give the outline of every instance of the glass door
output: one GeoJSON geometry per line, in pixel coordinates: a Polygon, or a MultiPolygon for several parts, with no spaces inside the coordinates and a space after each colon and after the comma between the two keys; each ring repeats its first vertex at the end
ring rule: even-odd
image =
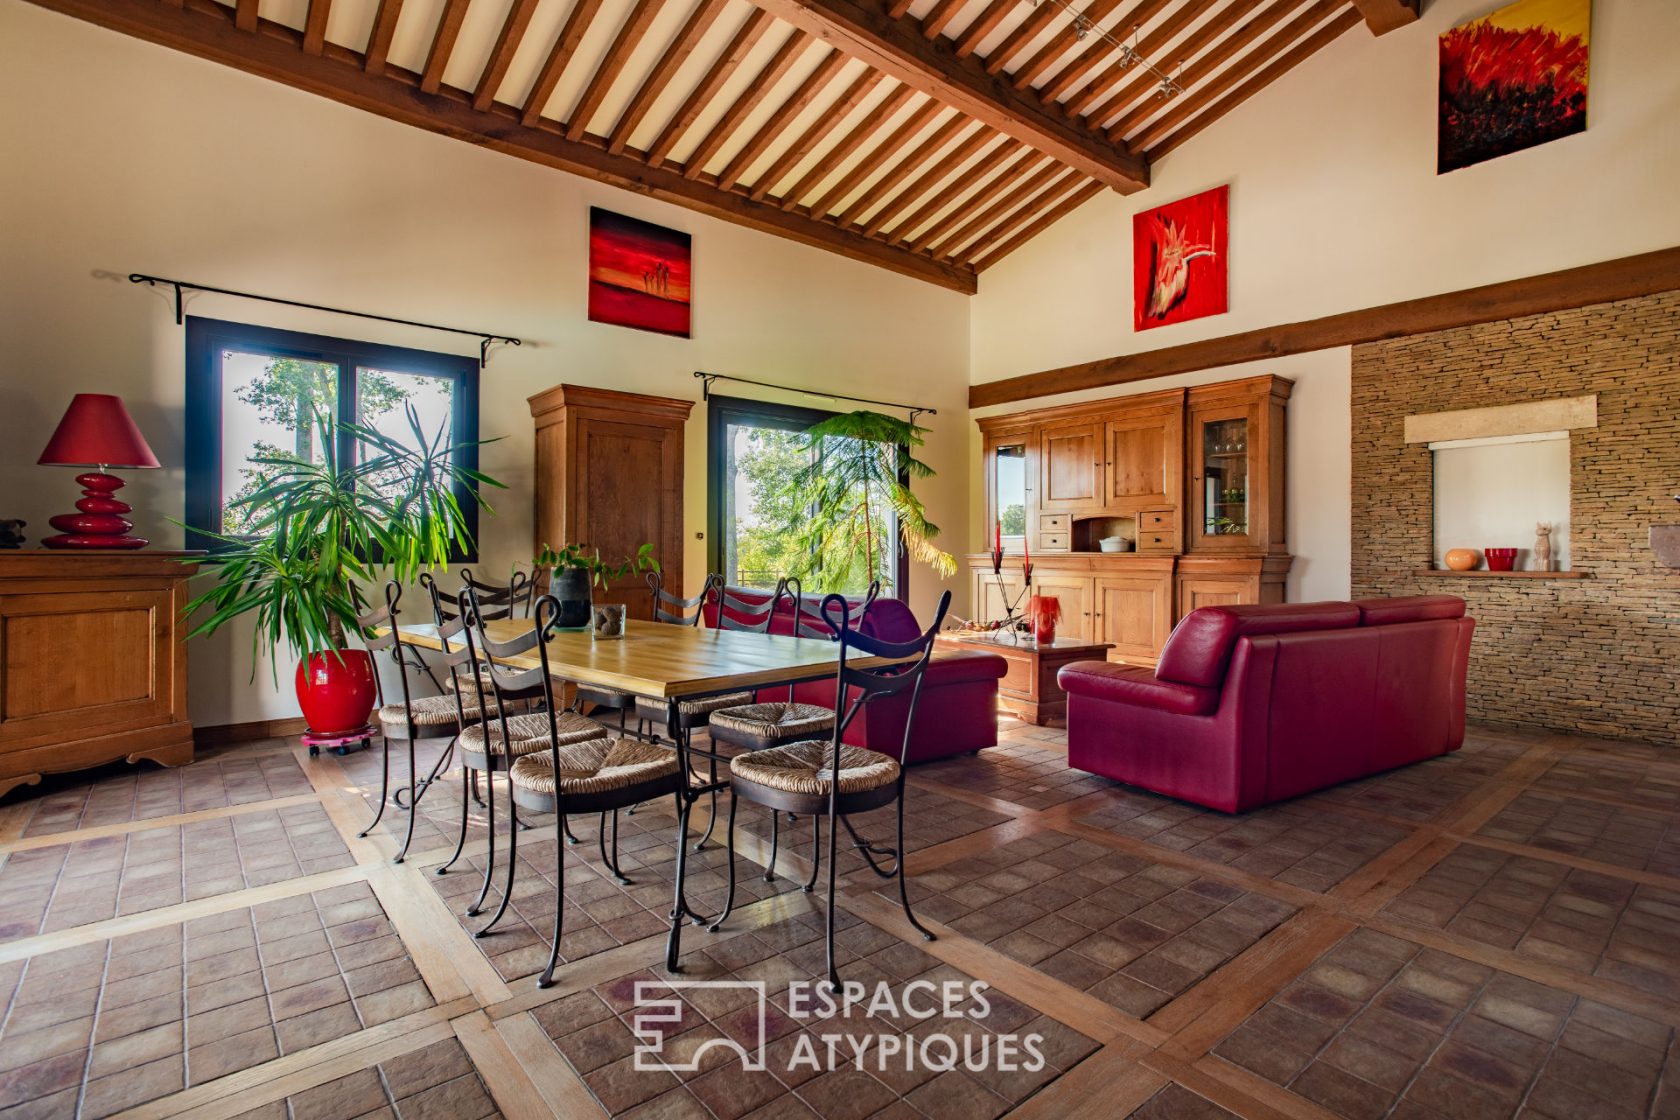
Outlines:
{"type": "Polygon", "coordinates": [[[1236,550],[1249,548],[1253,502],[1251,483],[1255,480],[1254,459],[1250,449],[1256,426],[1248,409],[1195,415],[1193,449],[1197,458],[1193,493],[1196,548],[1218,550],[1236,550]]]}

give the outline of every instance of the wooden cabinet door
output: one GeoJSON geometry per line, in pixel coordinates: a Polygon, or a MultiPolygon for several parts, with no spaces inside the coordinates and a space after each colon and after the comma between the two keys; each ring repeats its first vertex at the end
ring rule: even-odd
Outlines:
{"type": "Polygon", "coordinates": [[[1155,662],[1172,628],[1171,577],[1161,576],[1103,576],[1095,580],[1096,630],[1097,640],[1114,644],[1109,656],[1114,660],[1155,662]]]}
{"type": "Polygon", "coordinates": [[[1041,431],[1039,449],[1040,476],[1038,500],[1038,510],[1045,512],[1072,511],[1100,504],[1101,471],[1100,426],[1084,422],[1076,424],[1048,426],[1041,431]]]}
{"type": "MultiPolygon", "coordinates": [[[[682,546],[680,430],[665,426],[613,421],[586,415],[576,419],[577,428],[571,445],[570,498],[578,543],[617,565],[647,542],[653,544],[665,570],[666,586],[680,595],[682,546]]],[[[644,575],[633,574],[593,592],[598,602],[625,603],[630,618],[651,619],[651,602],[644,575]]]]}
{"type": "Polygon", "coordinates": [[[1256,602],[1256,592],[1252,581],[1244,579],[1200,577],[1187,577],[1179,581],[1180,615],[1185,615],[1200,607],[1250,604],[1256,602]]]}
{"type": "Polygon", "coordinates": [[[1106,511],[1121,515],[1133,515],[1144,509],[1177,508],[1182,485],[1182,460],[1183,438],[1182,411],[1175,409],[1170,412],[1158,409],[1113,419],[1105,425],[1105,459],[1103,504],[1106,511]]]}
{"type": "Polygon", "coordinates": [[[1089,641],[1093,632],[1092,605],[1093,580],[1089,577],[1058,574],[1042,574],[1035,572],[1033,594],[1057,597],[1062,616],[1057,628],[1057,637],[1089,641]]]}
{"type": "MultiPolygon", "coordinates": [[[[975,621],[988,622],[1002,619],[1007,612],[1006,595],[1009,602],[1014,602],[1021,593],[1023,578],[1019,565],[1015,565],[1012,572],[1007,566],[1002,573],[1002,587],[999,586],[999,577],[993,575],[989,568],[977,569],[974,574],[973,612],[975,621]]],[[[1023,601],[1020,605],[1024,611],[1026,605],[1023,601]]]]}

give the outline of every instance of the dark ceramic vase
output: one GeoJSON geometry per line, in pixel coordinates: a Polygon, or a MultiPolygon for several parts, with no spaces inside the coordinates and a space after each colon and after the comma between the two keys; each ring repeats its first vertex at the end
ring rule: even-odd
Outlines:
{"type": "Polygon", "coordinates": [[[589,570],[582,568],[555,569],[551,583],[551,591],[560,604],[556,622],[557,627],[569,629],[582,629],[590,626],[592,615],[591,580],[589,570]]]}

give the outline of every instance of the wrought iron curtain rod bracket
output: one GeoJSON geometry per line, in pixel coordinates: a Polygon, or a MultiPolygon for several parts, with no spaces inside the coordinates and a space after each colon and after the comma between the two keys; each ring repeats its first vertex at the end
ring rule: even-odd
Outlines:
{"type": "Polygon", "coordinates": [[[139,273],[130,273],[128,279],[133,283],[144,283],[150,286],[165,285],[173,288],[176,325],[184,322],[183,292],[188,290],[212,293],[300,308],[449,333],[479,337],[480,368],[486,368],[489,345],[503,343],[516,347],[523,345],[520,338],[495,333],[441,325],[263,295],[139,273]]]}
{"type": "Polygon", "coordinates": [[[783,385],[731,375],[695,371],[693,376],[702,380],[702,400],[708,400],[714,383],[721,380],[831,400],[851,402],[907,411],[912,425],[920,414],[937,415],[937,408],[896,403],[783,385]]]}

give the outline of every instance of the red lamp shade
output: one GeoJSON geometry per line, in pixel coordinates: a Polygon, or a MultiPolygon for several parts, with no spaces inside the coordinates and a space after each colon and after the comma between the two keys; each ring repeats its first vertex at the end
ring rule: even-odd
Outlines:
{"type": "Polygon", "coordinates": [[[147,539],[128,535],[134,524],[124,516],[133,510],[114,495],[124,485],[123,480],[104,471],[105,467],[154,468],[161,466],[119,398],[110,394],[76,394],[37,463],[47,465],[93,466],[100,469],[79,475],[76,480],[83,486],[83,496],[76,504],[79,513],[53,516],[49,523],[62,534],[43,540],[44,547],[63,549],[134,549],[146,546],[147,539]]]}
{"type": "Polygon", "coordinates": [[[38,461],[41,465],[62,465],[137,468],[158,468],[160,464],[119,398],[113,395],[80,393],[75,396],[38,461]]]}

